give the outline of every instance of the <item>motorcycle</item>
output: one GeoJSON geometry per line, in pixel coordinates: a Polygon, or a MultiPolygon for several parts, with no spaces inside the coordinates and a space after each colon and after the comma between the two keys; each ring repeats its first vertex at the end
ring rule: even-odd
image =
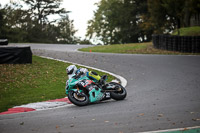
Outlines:
{"type": "Polygon", "coordinates": [[[111,99],[111,98],[115,100],[124,100],[127,94],[126,90],[121,84],[113,82],[106,83],[107,77],[107,75],[104,75],[101,77],[98,75],[100,79],[101,80],[97,81],[94,79],[92,79],[85,75],[86,76],[81,76],[82,74],[81,72],[80,74],[72,76],[66,83],[66,94],[67,94],[70,101],[74,104],[78,106],[83,106],[93,103],[105,100],[111,99]]]}

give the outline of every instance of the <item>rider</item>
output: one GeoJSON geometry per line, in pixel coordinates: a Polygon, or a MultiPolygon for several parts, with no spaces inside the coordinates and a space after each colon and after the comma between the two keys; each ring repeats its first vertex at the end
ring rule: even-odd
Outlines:
{"type": "Polygon", "coordinates": [[[89,78],[94,80],[98,82],[101,78],[97,73],[92,71],[87,71],[89,70],[85,68],[81,68],[77,69],[78,68],[74,65],[71,65],[67,67],[66,70],[66,71],[68,75],[69,79],[76,75],[80,74],[81,76],[85,76],[89,77],[89,78]]]}
{"type": "Polygon", "coordinates": [[[86,68],[82,68],[78,69],[77,68],[75,65],[71,65],[67,67],[66,70],[67,74],[69,78],[69,79],[76,75],[80,74],[81,76],[85,76],[88,71],[86,68]]]}

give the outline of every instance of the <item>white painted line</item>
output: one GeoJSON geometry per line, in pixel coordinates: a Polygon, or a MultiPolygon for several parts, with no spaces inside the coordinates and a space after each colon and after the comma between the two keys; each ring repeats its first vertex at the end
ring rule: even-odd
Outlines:
{"type": "Polygon", "coordinates": [[[93,69],[99,71],[107,73],[115,77],[120,80],[122,86],[125,87],[127,86],[127,80],[123,77],[119,75],[117,75],[113,73],[100,69],[89,66],[84,65],[72,62],[58,59],[52,58],[53,57],[40,56],[40,57],[54,60],[63,62],[67,63],[71,63],[72,64],[81,66],[93,69]]]}
{"type": "Polygon", "coordinates": [[[200,126],[196,126],[192,127],[180,128],[174,129],[160,130],[156,131],[152,131],[142,132],[137,132],[140,133],[158,133],[167,132],[180,131],[187,131],[187,130],[200,128],[200,126]]]}
{"type": "Polygon", "coordinates": [[[58,107],[67,105],[69,103],[65,102],[39,102],[35,103],[30,103],[25,105],[15,106],[14,108],[22,107],[25,108],[32,108],[36,110],[44,110],[58,107]]]}

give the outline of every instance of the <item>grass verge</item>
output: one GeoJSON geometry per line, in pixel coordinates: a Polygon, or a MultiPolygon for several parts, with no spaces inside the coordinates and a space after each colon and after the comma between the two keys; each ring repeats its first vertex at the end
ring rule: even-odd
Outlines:
{"type": "MultiPolygon", "coordinates": [[[[66,71],[66,67],[70,64],[57,61],[48,59],[45,59],[37,56],[33,56],[33,60],[32,64],[0,64],[0,72],[1,70],[0,77],[0,112],[5,111],[9,108],[19,105],[35,102],[45,101],[51,99],[62,98],[66,96],[65,91],[65,83],[67,79],[66,71]]],[[[108,81],[110,81],[115,78],[114,77],[110,75],[108,75],[108,81]]],[[[95,70],[99,75],[102,75],[106,73],[103,73],[95,70]]]]}
{"type": "Polygon", "coordinates": [[[107,45],[101,46],[97,46],[85,48],[79,49],[80,51],[87,52],[94,52],[111,53],[116,53],[133,54],[159,54],[176,55],[200,55],[200,53],[184,53],[172,51],[163,50],[159,49],[155,49],[153,46],[152,42],[148,42],[146,43],[137,43],[123,44],[107,45]]]}
{"type": "MultiPolygon", "coordinates": [[[[193,27],[180,28],[179,30],[180,34],[180,36],[200,36],[200,26],[195,26],[193,27]]],[[[178,35],[178,30],[175,30],[172,35],[178,35]]]]}

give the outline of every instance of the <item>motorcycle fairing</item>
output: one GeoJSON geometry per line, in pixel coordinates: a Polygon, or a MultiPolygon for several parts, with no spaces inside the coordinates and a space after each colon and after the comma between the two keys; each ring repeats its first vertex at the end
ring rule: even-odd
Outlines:
{"type": "Polygon", "coordinates": [[[102,100],[104,97],[104,92],[103,94],[99,88],[98,90],[94,88],[90,90],[89,93],[89,98],[91,103],[94,102],[102,100]]]}

